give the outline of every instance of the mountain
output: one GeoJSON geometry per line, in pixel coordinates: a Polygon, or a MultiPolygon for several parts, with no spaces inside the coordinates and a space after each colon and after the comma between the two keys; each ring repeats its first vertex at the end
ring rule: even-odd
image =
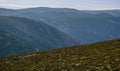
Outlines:
{"type": "Polygon", "coordinates": [[[17,54],[29,52],[35,51],[35,50],[32,45],[24,41],[24,40],[17,37],[13,36],[6,32],[0,29],[0,56],[13,55],[17,53],[17,54]]]}
{"type": "Polygon", "coordinates": [[[1,31],[0,36],[1,38],[0,45],[1,43],[0,50],[2,53],[1,52],[0,56],[5,56],[10,55],[17,54],[25,52],[43,50],[57,48],[62,47],[71,46],[75,44],[75,42],[70,36],[63,32],[61,32],[54,28],[42,22],[38,22],[33,20],[23,18],[13,17],[4,16],[0,16],[0,29],[1,31]],[[8,45],[9,44],[11,45],[8,45]]]}
{"type": "Polygon", "coordinates": [[[64,8],[49,8],[43,7],[40,7],[36,8],[31,8],[25,9],[13,10],[13,12],[12,13],[2,14],[0,11],[0,14],[10,16],[9,15],[20,17],[22,17],[44,22],[49,25],[56,28],[61,31],[66,33],[72,37],[72,38],[76,40],[78,44],[84,44],[96,42],[110,39],[119,38],[120,36],[120,23],[120,16],[116,16],[120,14],[120,10],[110,10],[94,11],[90,11],[84,10],[82,11],[74,9],[64,8]]]}
{"type": "Polygon", "coordinates": [[[118,17],[120,17],[120,10],[100,10],[98,11],[89,11],[89,13],[105,13],[118,17]]]}
{"type": "Polygon", "coordinates": [[[16,11],[14,10],[8,9],[0,8],[0,15],[9,15],[9,14],[14,12],[12,11],[16,11]]]}
{"type": "Polygon", "coordinates": [[[119,16],[120,18],[120,10],[106,10],[105,12],[115,16],[119,16]]]}
{"type": "Polygon", "coordinates": [[[112,40],[101,42],[96,42],[98,43],[84,45],[71,47],[67,48],[63,48],[46,51],[32,53],[20,55],[12,56],[8,57],[0,58],[0,71],[8,71],[6,70],[15,71],[120,71],[120,39],[114,39],[116,40],[112,40]]]}

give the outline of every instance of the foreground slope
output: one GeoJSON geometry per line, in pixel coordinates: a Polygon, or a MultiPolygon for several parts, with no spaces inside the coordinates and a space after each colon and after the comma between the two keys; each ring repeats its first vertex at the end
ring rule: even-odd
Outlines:
{"type": "Polygon", "coordinates": [[[8,57],[4,58],[0,58],[0,71],[8,71],[6,70],[14,71],[120,71],[120,39],[115,39],[117,40],[113,40],[101,42],[93,44],[87,45],[78,46],[66,48],[57,49],[48,51],[45,51],[33,53],[21,55],[8,57]]]}
{"type": "MultiPolygon", "coordinates": [[[[5,39],[1,37],[2,36],[4,36],[4,33],[0,33],[0,38],[5,40],[1,40],[0,42],[2,45],[0,47],[0,56],[4,56],[14,54],[18,54],[19,52],[17,51],[20,51],[21,54],[22,52],[23,51],[27,49],[25,48],[29,49],[33,50],[32,51],[45,50],[61,47],[70,46],[74,45],[74,40],[68,35],[62,32],[61,32],[54,28],[42,22],[37,22],[33,20],[22,18],[14,17],[0,16],[0,29],[4,31],[10,36],[7,36],[10,38],[7,39],[5,39]],[[14,38],[20,45],[22,42],[22,46],[17,45],[11,41],[14,41],[11,39],[12,40],[8,39],[11,38],[11,37],[14,38]],[[30,45],[31,46],[25,46],[26,43],[30,45]],[[8,43],[12,46],[9,46],[7,43],[8,43]],[[2,43],[2,42],[6,42],[6,43],[2,43]],[[20,48],[22,50],[19,50],[20,48]],[[15,49],[17,50],[12,50],[15,49]],[[7,54],[2,54],[5,53],[7,54]],[[18,41],[19,40],[21,41],[18,41]],[[31,47],[33,48],[30,48],[31,47]]],[[[28,52],[30,51],[25,51],[28,52]]]]}

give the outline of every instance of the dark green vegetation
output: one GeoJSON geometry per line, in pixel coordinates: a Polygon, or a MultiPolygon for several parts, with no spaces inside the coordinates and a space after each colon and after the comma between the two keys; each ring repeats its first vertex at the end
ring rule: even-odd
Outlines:
{"type": "Polygon", "coordinates": [[[39,52],[27,54],[14,56],[2,58],[0,58],[0,71],[33,71],[120,71],[120,39],[115,39],[117,40],[113,40],[101,42],[93,44],[87,45],[78,46],[66,48],[57,49],[53,50],[39,52]]]}
{"type": "Polygon", "coordinates": [[[24,40],[11,35],[8,33],[0,29],[0,56],[5,56],[3,55],[7,56],[5,55],[11,55],[23,53],[35,51],[35,50],[32,45],[24,41],[24,40]]]}
{"type": "Polygon", "coordinates": [[[73,9],[61,8],[50,8],[41,7],[37,8],[32,8],[16,10],[2,9],[1,8],[0,15],[4,15],[13,16],[22,17],[44,22],[47,24],[52,26],[68,34],[69,35],[79,43],[77,44],[83,44],[96,42],[110,39],[119,38],[120,34],[119,35],[120,31],[120,10],[111,10],[95,11],[81,11],[73,9]]]}
{"type": "Polygon", "coordinates": [[[36,51],[41,50],[45,50],[61,47],[71,46],[75,44],[75,41],[68,35],[62,32],[61,32],[54,28],[42,22],[37,22],[29,19],[14,17],[0,16],[0,56],[4,56],[17,54],[36,51]]]}

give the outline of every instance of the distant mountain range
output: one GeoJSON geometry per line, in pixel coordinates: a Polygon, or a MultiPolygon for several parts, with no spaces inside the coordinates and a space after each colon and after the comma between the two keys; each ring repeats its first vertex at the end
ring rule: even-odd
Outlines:
{"type": "Polygon", "coordinates": [[[56,29],[42,22],[37,22],[33,20],[22,18],[6,16],[0,16],[0,56],[6,56],[11,55],[24,53],[36,51],[42,50],[46,50],[56,48],[64,47],[68,46],[72,46],[75,45],[75,42],[70,36],[63,32],[59,31],[56,29]]]}
{"type": "Polygon", "coordinates": [[[5,9],[0,9],[0,15],[7,16],[13,16],[27,18],[37,21],[41,21],[53,27],[54,27],[59,30],[66,33],[71,36],[71,37],[77,41],[78,45],[80,44],[84,44],[96,42],[110,39],[119,38],[120,36],[120,10],[110,10],[92,11],[84,10],[82,11],[74,9],[64,8],[51,8],[43,7],[40,7],[36,8],[21,9],[17,10],[5,9]]]}

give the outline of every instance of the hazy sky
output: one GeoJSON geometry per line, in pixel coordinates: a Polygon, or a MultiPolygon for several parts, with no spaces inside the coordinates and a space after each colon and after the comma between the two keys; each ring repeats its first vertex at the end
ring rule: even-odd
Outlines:
{"type": "Polygon", "coordinates": [[[80,9],[85,10],[94,10],[109,9],[120,9],[120,0],[0,0],[0,8],[7,8],[18,9],[22,8],[35,7],[47,7],[62,8],[74,8],[78,9],[82,10],[80,9]]]}

